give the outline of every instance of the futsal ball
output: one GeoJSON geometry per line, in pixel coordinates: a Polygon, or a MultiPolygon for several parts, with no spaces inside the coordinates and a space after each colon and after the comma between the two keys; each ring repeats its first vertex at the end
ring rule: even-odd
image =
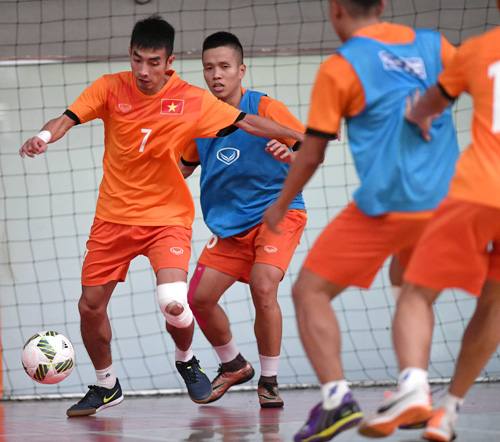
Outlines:
{"type": "Polygon", "coordinates": [[[70,374],[73,369],[75,360],[75,352],[71,343],[66,337],[59,333],[54,331],[41,331],[33,336],[25,343],[22,353],[22,363],[25,371],[34,381],[44,384],[54,384],[62,381],[70,374]]]}

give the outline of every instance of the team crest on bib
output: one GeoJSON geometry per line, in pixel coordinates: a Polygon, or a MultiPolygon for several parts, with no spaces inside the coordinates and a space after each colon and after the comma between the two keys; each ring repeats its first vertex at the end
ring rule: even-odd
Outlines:
{"type": "Polygon", "coordinates": [[[228,147],[229,148],[224,148],[219,150],[217,153],[217,159],[226,164],[229,165],[233,163],[238,159],[240,155],[240,151],[236,148],[228,147]]]}
{"type": "Polygon", "coordinates": [[[183,248],[179,247],[171,247],[170,250],[173,254],[178,255],[184,254],[182,253],[184,252],[183,248]]]}

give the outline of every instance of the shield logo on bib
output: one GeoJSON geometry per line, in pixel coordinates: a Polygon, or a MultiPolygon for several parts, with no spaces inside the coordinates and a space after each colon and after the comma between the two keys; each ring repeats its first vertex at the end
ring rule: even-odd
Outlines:
{"type": "Polygon", "coordinates": [[[231,147],[227,147],[229,148],[224,148],[219,150],[217,153],[217,159],[226,164],[229,165],[233,163],[239,158],[240,152],[239,150],[231,147]]]}

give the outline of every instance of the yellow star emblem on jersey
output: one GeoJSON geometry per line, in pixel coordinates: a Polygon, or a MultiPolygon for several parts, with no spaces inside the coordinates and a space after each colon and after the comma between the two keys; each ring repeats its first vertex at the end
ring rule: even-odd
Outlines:
{"type": "Polygon", "coordinates": [[[183,99],[168,98],[161,100],[161,113],[169,115],[182,115],[184,110],[185,100],[183,99]]]}

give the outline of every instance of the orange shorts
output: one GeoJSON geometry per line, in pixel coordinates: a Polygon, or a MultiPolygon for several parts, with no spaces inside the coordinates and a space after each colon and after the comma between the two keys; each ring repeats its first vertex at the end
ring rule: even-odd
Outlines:
{"type": "Polygon", "coordinates": [[[269,230],[263,222],[243,232],[223,239],[213,235],[208,242],[200,256],[198,263],[215,269],[238,278],[240,282],[249,283],[250,273],[254,263],[262,263],[271,265],[280,269],[285,273],[295,250],[298,245],[307,220],[306,212],[301,210],[289,210],[280,226],[282,233],[277,234],[269,230]]]}
{"type": "Polygon", "coordinates": [[[191,253],[191,241],[192,229],[178,226],[134,226],[111,223],[95,218],[86,247],[82,271],[82,285],[91,286],[97,286],[116,280],[121,282],[125,281],[126,275],[131,261],[140,254],[148,257],[156,275],[158,269],[167,268],[180,268],[187,272],[191,253]]]}
{"type": "Polygon", "coordinates": [[[460,288],[478,297],[486,278],[500,282],[500,209],[477,204],[447,197],[438,207],[428,227],[423,235],[404,275],[405,280],[414,284],[438,290],[449,288],[460,288]]]}
{"type": "Polygon", "coordinates": [[[363,288],[369,288],[378,272],[388,257],[394,254],[397,255],[403,267],[407,265],[415,244],[429,221],[432,212],[420,212],[412,214],[389,214],[373,217],[364,214],[355,203],[351,203],[335,217],[320,235],[307,256],[303,266],[308,270],[331,282],[344,286],[357,286],[363,288]]]}

